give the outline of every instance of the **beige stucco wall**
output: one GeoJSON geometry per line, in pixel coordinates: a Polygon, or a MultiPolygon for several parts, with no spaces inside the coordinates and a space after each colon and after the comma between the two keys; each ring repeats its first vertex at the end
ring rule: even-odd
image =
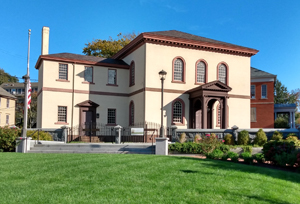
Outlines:
{"type": "Polygon", "coordinates": [[[0,125],[1,127],[6,126],[14,126],[15,124],[15,109],[16,101],[14,100],[2,97],[0,97],[1,98],[0,111],[0,125]],[[6,120],[6,116],[9,115],[9,122],[7,125],[6,120]],[[7,107],[7,100],[9,100],[9,107],[7,107]]]}
{"type": "Polygon", "coordinates": [[[250,127],[250,101],[249,99],[229,98],[228,102],[229,110],[229,128],[230,128],[235,125],[239,127],[241,129],[249,129],[250,127]]]}
{"type": "MultiPolygon", "coordinates": [[[[187,91],[200,85],[195,85],[195,70],[196,62],[200,59],[207,61],[207,68],[208,82],[217,80],[217,67],[219,63],[224,62],[228,65],[228,84],[232,89],[229,94],[237,95],[241,98],[230,98],[229,111],[229,128],[231,124],[240,124],[241,127],[246,128],[250,128],[250,120],[248,116],[250,113],[250,99],[240,99],[243,97],[250,97],[250,58],[246,57],[226,54],[197,50],[167,46],[152,44],[146,44],[146,53],[147,51],[146,60],[146,87],[151,88],[161,88],[161,82],[157,73],[163,69],[167,72],[166,79],[164,82],[164,88],[171,92],[173,90],[178,91],[187,91]],[[185,83],[172,83],[172,63],[174,58],[179,56],[185,60],[186,70],[185,83]],[[245,120],[241,121],[241,116],[245,116],[245,120]],[[235,106],[241,102],[244,103],[237,106],[235,106]]],[[[160,119],[156,116],[150,116],[155,112],[160,114],[160,97],[156,97],[155,100],[151,100],[156,94],[146,93],[146,119],[154,120],[160,123],[160,119]]],[[[165,103],[167,103],[181,95],[179,94],[173,94],[169,93],[172,97],[167,96],[165,92],[165,103]]],[[[188,108],[189,104],[188,98],[185,102],[185,106],[188,108]]],[[[189,111],[186,109],[186,118],[189,119],[188,115],[189,111]]],[[[214,113],[214,126],[216,123],[215,111],[214,113]]],[[[167,112],[167,117],[171,117],[171,115],[167,112]]]]}

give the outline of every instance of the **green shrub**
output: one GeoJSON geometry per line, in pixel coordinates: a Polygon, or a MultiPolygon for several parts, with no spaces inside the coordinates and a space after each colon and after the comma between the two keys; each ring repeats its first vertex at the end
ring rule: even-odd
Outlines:
{"type": "Polygon", "coordinates": [[[289,125],[288,119],[283,117],[277,117],[274,123],[274,127],[277,128],[287,128],[291,127],[289,125]]]}
{"type": "Polygon", "coordinates": [[[52,141],[53,139],[51,134],[47,132],[43,131],[34,131],[31,130],[27,131],[27,137],[32,137],[33,140],[38,140],[38,134],[39,136],[39,140],[41,140],[52,141]]]}
{"type": "Polygon", "coordinates": [[[300,141],[299,141],[297,136],[293,136],[291,135],[287,137],[286,140],[286,141],[290,141],[295,143],[296,146],[300,146],[300,141]]]}
{"type": "Polygon", "coordinates": [[[240,132],[239,131],[238,138],[238,144],[241,145],[247,145],[250,139],[248,131],[244,130],[240,132]]]}
{"type": "Polygon", "coordinates": [[[254,140],[254,143],[252,143],[256,145],[263,146],[267,141],[267,137],[265,133],[262,129],[258,129],[260,130],[256,133],[256,136],[254,140]]]}
{"type": "Polygon", "coordinates": [[[243,152],[247,152],[252,153],[252,149],[253,151],[252,146],[242,146],[243,152]]]}
{"type": "Polygon", "coordinates": [[[19,129],[14,128],[10,128],[6,126],[7,127],[0,127],[0,152],[11,152],[15,151],[16,143],[16,138],[20,136],[21,134],[21,130],[19,129]]]}
{"type": "Polygon", "coordinates": [[[263,163],[265,161],[264,154],[260,153],[255,154],[253,156],[253,160],[254,158],[257,162],[258,163],[263,163]]]}
{"type": "Polygon", "coordinates": [[[280,131],[275,131],[273,134],[272,138],[271,139],[271,140],[280,141],[281,141],[283,137],[282,133],[278,132],[280,131]]]}
{"type": "Polygon", "coordinates": [[[209,152],[206,156],[208,157],[206,158],[215,159],[221,159],[224,154],[221,150],[217,149],[213,150],[210,154],[209,152]]]}
{"type": "Polygon", "coordinates": [[[262,150],[265,157],[266,161],[271,161],[276,163],[275,156],[276,155],[280,155],[284,153],[290,153],[294,151],[295,151],[296,147],[294,142],[284,141],[269,141],[264,145],[262,150]]]}
{"type": "Polygon", "coordinates": [[[202,147],[201,145],[202,149],[202,150],[204,154],[210,153],[214,150],[219,148],[223,143],[220,141],[216,135],[212,133],[213,134],[207,134],[204,136],[203,137],[201,141],[202,147]]]}
{"type": "Polygon", "coordinates": [[[179,140],[180,143],[184,143],[186,140],[186,134],[185,133],[181,133],[179,140]]]}
{"type": "Polygon", "coordinates": [[[217,148],[219,149],[224,153],[226,153],[230,151],[230,147],[228,145],[222,144],[217,148]]]}
{"type": "Polygon", "coordinates": [[[226,160],[229,158],[227,153],[224,153],[222,157],[222,160],[228,161],[226,160]]]}
{"type": "Polygon", "coordinates": [[[194,138],[194,142],[196,143],[200,143],[202,139],[200,135],[201,134],[196,134],[194,138]]]}
{"type": "Polygon", "coordinates": [[[276,154],[274,160],[275,158],[275,163],[278,165],[282,166],[286,166],[287,164],[291,166],[293,166],[297,161],[297,157],[298,151],[293,151],[289,153],[284,152],[281,154],[276,154]]]}
{"type": "Polygon", "coordinates": [[[224,138],[225,141],[224,144],[229,145],[235,145],[235,141],[233,135],[231,134],[226,134],[224,138]]]}
{"type": "Polygon", "coordinates": [[[243,158],[245,163],[252,164],[253,162],[252,154],[249,152],[244,152],[240,154],[240,158],[243,158]]]}
{"type": "Polygon", "coordinates": [[[231,161],[236,162],[238,161],[239,156],[240,155],[234,152],[231,152],[231,151],[227,153],[227,157],[231,159],[231,161]]]}
{"type": "Polygon", "coordinates": [[[294,136],[298,137],[299,136],[295,133],[289,133],[287,136],[287,137],[292,136],[294,136]]]}
{"type": "Polygon", "coordinates": [[[202,152],[202,150],[201,145],[203,144],[199,144],[191,142],[181,143],[175,142],[177,143],[171,144],[169,145],[168,148],[170,152],[172,152],[176,151],[177,152],[188,153],[201,154],[202,152]]]}

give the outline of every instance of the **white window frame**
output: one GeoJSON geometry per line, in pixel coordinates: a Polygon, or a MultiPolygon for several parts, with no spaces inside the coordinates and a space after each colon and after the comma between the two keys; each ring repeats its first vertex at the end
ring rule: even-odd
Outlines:
{"type": "Polygon", "coordinates": [[[60,80],[68,80],[68,64],[61,64],[60,62],[59,67],[59,76],[58,76],[60,80]]]}
{"type": "Polygon", "coordinates": [[[115,69],[108,69],[108,85],[117,85],[117,70],[115,69]],[[110,75],[110,72],[114,71],[112,72],[114,72],[114,76],[110,75]],[[110,78],[113,77],[115,78],[110,78]]]}
{"type": "Polygon", "coordinates": [[[84,81],[86,82],[93,83],[93,70],[94,72],[93,67],[87,67],[86,65],[84,72],[84,81]],[[90,73],[90,77],[89,75],[90,73]]]}
{"type": "Polygon", "coordinates": [[[250,93],[251,99],[255,99],[256,97],[256,86],[255,85],[251,85],[251,88],[250,93]],[[254,91],[253,95],[255,96],[252,96],[252,88],[254,87],[253,91],[254,91]]]}
{"type": "Polygon", "coordinates": [[[261,86],[261,98],[263,99],[267,99],[267,86],[268,85],[264,84],[262,85],[261,86]],[[263,95],[263,87],[265,87],[265,95],[263,95]]]}

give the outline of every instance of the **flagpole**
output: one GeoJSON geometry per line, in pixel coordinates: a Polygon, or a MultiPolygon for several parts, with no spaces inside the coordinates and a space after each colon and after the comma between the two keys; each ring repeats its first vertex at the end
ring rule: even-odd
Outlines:
{"type": "Polygon", "coordinates": [[[27,66],[27,74],[21,78],[25,79],[24,80],[25,89],[24,98],[24,114],[23,121],[22,138],[22,143],[23,141],[22,149],[22,153],[26,153],[27,151],[27,147],[26,149],[27,143],[27,127],[28,109],[28,85],[30,77],[29,76],[29,67],[30,49],[30,39],[31,31],[29,28],[28,35],[28,49],[27,66]]]}

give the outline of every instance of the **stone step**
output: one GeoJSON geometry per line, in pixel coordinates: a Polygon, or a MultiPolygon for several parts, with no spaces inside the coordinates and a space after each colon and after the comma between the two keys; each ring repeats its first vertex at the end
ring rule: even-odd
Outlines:
{"type": "Polygon", "coordinates": [[[29,153],[106,153],[127,154],[154,154],[155,148],[155,146],[142,144],[107,144],[103,145],[95,144],[49,144],[36,144],[38,145],[34,145],[34,147],[30,149],[29,153]]]}

